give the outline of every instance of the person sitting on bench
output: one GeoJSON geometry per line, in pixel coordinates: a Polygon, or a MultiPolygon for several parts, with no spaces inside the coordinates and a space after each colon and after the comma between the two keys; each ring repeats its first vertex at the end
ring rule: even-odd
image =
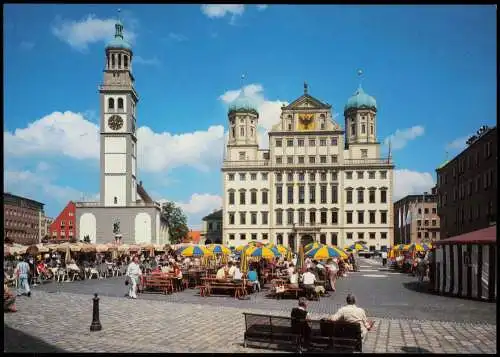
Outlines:
{"type": "Polygon", "coordinates": [[[311,268],[306,271],[306,272],[302,274],[302,279],[303,286],[306,291],[306,295],[308,299],[312,299],[315,294],[315,287],[316,277],[313,273],[313,269],[311,268]]]}
{"type": "Polygon", "coordinates": [[[308,313],[307,308],[307,301],[305,298],[301,297],[298,302],[298,307],[293,308],[291,312],[291,318],[292,328],[295,333],[299,333],[304,342],[304,347],[309,349],[311,334],[311,328],[307,322],[307,317],[308,313]]]}
{"type": "Polygon", "coordinates": [[[356,300],[354,295],[348,294],[346,298],[347,305],[339,309],[330,319],[333,321],[344,321],[354,323],[359,323],[361,329],[362,335],[362,339],[364,339],[367,333],[372,327],[374,323],[373,321],[369,321],[366,316],[365,310],[361,308],[356,306],[356,300]]]}

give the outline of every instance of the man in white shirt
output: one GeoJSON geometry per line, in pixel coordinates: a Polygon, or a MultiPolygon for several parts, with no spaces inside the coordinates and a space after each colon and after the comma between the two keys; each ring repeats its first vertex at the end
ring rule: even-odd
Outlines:
{"type": "Polygon", "coordinates": [[[364,309],[356,306],[355,296],[349,293],[346,299],[347,305],[339,309],[330,319],[334,321],[344,321],[354,323],[359,323],[360,327],[361,327],[362,337],[364,339],[367,333],[373,326],[373,322],[368,320],[365,313],[364,309]]]}
{"type": "Polygon", "coordinates": [[[137,286],[139,282],[139,278],[142,274],[142,272],[139,265],[139,258],[136,256],[134,256],[133,260],[129,265],[127,269],[126,275],[129,279],[129,291],[128,296],[131,298],[136,299],[137,297],[136,292],[137,286]]]}
{"type": "Polygon", "coordinates": [[[233,282],[238,283],[240,283],[242,280],[243,276],[238,266],[235,265],[234,267],[233,276],[233,282]]]}
{"type": "Polygon", "coordinates": [[[386,266],[387,262],[387,253],[384,249],[381,253],[382,263],[384,267],[386,266]]]}
{"type": "Polygon", "coordinates": [[[234,278],[234,274],[236,267],[236,265],[232,263],[234,262],[229,262],[229,267],[228,276],[232,279],[234,278]]]}
{"type": "Polygon", "coordinates": [[[298,282],[299,284],[299,276],[296,269],[295,267],[289,278],[290,280],[290,284],[293,288],[297,288],[299,287],[298,282]]]}
{"type": "Polygon", "coordinates": [[[308,298],[312,298],[312,297],[315,292],[315,287],[314,283],[316,282],[316,278],[312,271],[312,269],[308,269],[305,273],[302,274],[302,282],[304,287],[306,291],[306,295],[308,298]]]}

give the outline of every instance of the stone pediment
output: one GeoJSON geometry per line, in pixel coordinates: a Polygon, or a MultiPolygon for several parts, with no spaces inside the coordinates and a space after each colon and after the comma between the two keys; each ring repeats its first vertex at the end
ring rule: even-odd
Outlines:
{"type": "Polygon", "coordinates": [[[331,105],[324,103],[308,94],[305,94],[300,97],[287,106],[281,109],[286,110],[299,110],[303,109],[308,110],[313,109],[311,110],[320,109],[330,109],[331,105]]]}

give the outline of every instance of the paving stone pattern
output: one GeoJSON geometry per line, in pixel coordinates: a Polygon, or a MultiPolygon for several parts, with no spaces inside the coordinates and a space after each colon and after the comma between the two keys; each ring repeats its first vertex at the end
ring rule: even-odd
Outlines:
{"type": "MultiPolygon", "coordinates": [[[[71,352],[266,352],[274,351],[243,347],[244,318],[241,312],[270,313],[276,315],[288,316],[289,312],[261,309],[242,309],[221,304],[217,306],[142,299],[133,300],[122,297],[100,297],[100,320],[104,329],[98,332],[90,332],[89,328],[92,320],[92,296],[65,292],[56,292],[34,291],[31,298],[23,297],[18,298],[18,313],[4,314],[5,326],[20,331],[51,345],[56,349],[71,352]]],[[[375,318],[375,330],[370,332],[364,346],[364,352],[386,353],[393,352],[496,353],[496,325],[432,321],[375,318]]],[[[12,339],[5,341],[5,351],[15,351],[15,344],[22,345],[23,341],[16,341],[12,339]]],[[[312,318],[320,318],[326,315],[319,313],[312,313],[312,318]]],[[[37,352],[36,347],[30,351],[25,345],[23,351],[37,352]]]]}

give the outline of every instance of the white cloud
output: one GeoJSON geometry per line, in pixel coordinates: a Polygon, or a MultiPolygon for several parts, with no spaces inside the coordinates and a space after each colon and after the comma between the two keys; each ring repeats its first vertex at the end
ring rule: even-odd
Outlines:
{"type": "Polygon", "coordinates": [[[257,9],[260,11],[263,11],[267,9],[268,7],[268,5],[264,4],[260,4],[262,5],[257,5],[257,9]]]}
{"type": "MultiPolygon", "coordinates": [[[[91,14],[79,21],[71,20],[56,19],[56,23],[52,28],[52,33],[62,41],[67,43],[72,47],[78,50],[83,51],[87,50],[89,44],[100,42],[106,42],[113,38],[115,31],[115,27],[116,19],[111,18],[105,19],[98,19],[95,15],[91,14]]],[[[137,35],[133,32],[131,28],[124,28],[124,38],[129,42],[133,44],[137,35]]]]}
{"type": "Polygon", "coordinates": [[[35,44],[32,42],[26,41],[22,41],[19,46],[21,50],[28,51],[34,48],[35,44]]]}
{"type": "Polygon", "coordinates": [[[50,169],[50,165],[44,161],[38,162],[36,170],[41,172],[44,171],[48,171],[50,169]]]}
{"type": "Polygon", "coordinates": [[[268,140],[267,133],[272,127],[274,125],[279,122],[281,111],[281,107],[284,105],[288,105],[289,103],[285,101],[277,100],[272,101],[265,98],[263,92],[263,87],[259,84],[250,84],[240,89],[232,90],[227,91],[219,97],[222,102],[229,105],[239,97],[245,98],[246,101],[254,105],[257,109],[259,113],[259,127],[258,131],[259,137],[259,146],[262,148],[268,148],[268,140]]]}
{"type": "Polygon", "coordinates": [[[452,141],[446,145],[446,150],[448,151],[457,152],[461,151],[467,147],[467,143],[466,145],[467,140],[472,136],[470,135],[468,136],[460,137],[452,141]]]}
{"type": "MultiPolygon", "coordinates": [[[[25,157],[30,156],[41,157],[61,155],[76,159],[87,159],[98,160],[100,154],[99,147],[100,143],[98,125],[88,120],[81,114],[68,111],[66,112],[55,112],[31,123],[25,128],[17,129],[13,132],[4,131],[4,154],[13,157],[25,157]]],[[[182,166],[189,166],[202,170],[207,170],[212,167],[218,167],[222,157],[224,130],[223,126],[212,126],[205,130],[173,135],[167,132],[156,133],[144,125],[137,130],[138,142],[138,165],[147,172],[160,172],[182,166]]]]}
{"type": "Polygon", "coordinates": [[[423,126],[413,126],[413,127],[401,130],[397,129],[395,133],[389,136],[384,140],[384,144],[388,146],[389,140],[391,143],[392,150],[396,150],[404,148],[408,142],[408,141],[413,140],[418,137],[423,135],[425,130],[423,126]]]}
{"type": "Polygon", "coordinates": [[[170,39],[176,41],[176,42],[180,42],[187,41],[188,39],[187,37],[181,34],[171,32],[168,36],[169,38],[170,39]]]}
{"type": "Polygon", "coordinates": [[[151,65],[156,66],[160,64],[160,62],[158,58],[156,56],[152,58],[148,59],[144,58],[140,56],[134,56],[133,60],[134,64],[151,65]]]}
{"type": "Polygon", "coordinates": [[[175,202],[181,208],[188,218],[188,223],[189,227],[193,229],[201,227],[201,221],[203,217],[209,214],[214,210],[222,209],[222,196],[205,193],[201,194],[197,193],[193,193],[188,202],[175,202]]]}
{"type": "Polygon", "coordinates": [[[222,18],[228,15],[232,15],[233,17],[238,15],[242,15],[245,9],[244,5],[240,4],[212,4],[208,5],[201,5],[201,9],[204,14],[210,18],[222,18]]]}
{"type": "Polygon", "coordinates": [[[10,156],[51,155],[61,154],[76,159],[97,159],[99,156],[99,130],[97,125],[85,119],[81,113],[65,112],[54,112],[44,117],[29,124],[27,128],[17,129],[13,132],[4,132],[4,152],[10,156]]]}
{"type": "Polygon", "coordinates": [[[42,169],[41,171],[39,166],[38,169],[34,172],[27,170],[22,171],[10,170],[4,171],[5,186],[4,190],[11,193],[32,198],[40,201],[44,203],[49,200],[55,200],[57,203],[64,204],[71,200],[79,200],[82,196],[98,199],[99,195],[94,193],[90,194],[86,193],[86,194],[71,187],[57,185],[52,182],[52,178],[42,169]]]}
{"type": "Polygon", "coordinates": [[[427,172],[423,172],[413,171],[406,169],[396,169],[394,172],[394,186],[393,201],[396,201],[408,195],[413,194],[423,194],[424,191],[430,193],[432,188],[436,185],[432,174],[427,172]]]}

